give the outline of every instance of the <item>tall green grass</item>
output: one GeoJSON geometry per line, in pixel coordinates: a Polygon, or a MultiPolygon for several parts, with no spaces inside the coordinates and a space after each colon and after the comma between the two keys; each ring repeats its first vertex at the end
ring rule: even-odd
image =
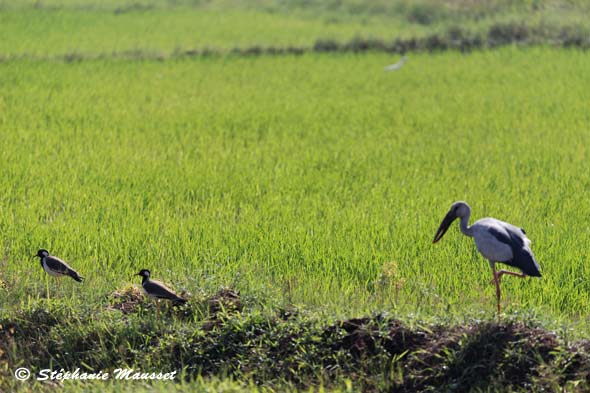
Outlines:
{"type": "Polygon", "coordinates": [[[384,73],[381,68],[392,60],[384,55],[307,55],[299,57],[209,58],[165,61],[88,61],[77,63],[12,61],[0,64],[0,190],[0,230],[2,242],[0,303],[6,313],[45,294],[45,273],[31,257],[41,246],[70,262],[88,280],[83,284],[50,281],[52,296],[71,297],[72,305],[99,302],[109,293],[140,278],[131,276],[141,268],[150,268],[154,277],[195,294],[229,284],[266,306],[295,303],[346,316],[379,309],[436,316],[494,315],[494,292],[488,263],[478,255],[472,240],[461,235],[455,226],[436,247],[431,238],[451,202],[462,198],[471,204],[474,218],[493,216],[525,228],[544,275],[542,279],[503,280],[505,306],[508,311],[525,310],[555,320],[588,322],[590,270],[586,261],[589,239],[587,191],[590,185],[589,172],[588,53],[541,48],[522,50],[508,48],[490,53],[414,55],[398,73],[384,73]]]}

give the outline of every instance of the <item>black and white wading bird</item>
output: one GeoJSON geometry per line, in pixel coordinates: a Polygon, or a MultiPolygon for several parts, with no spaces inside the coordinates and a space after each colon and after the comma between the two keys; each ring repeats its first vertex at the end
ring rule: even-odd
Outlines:
{"type": "Polygon", "coordinates": [[[145,269],[141,269],[137,275],[142,277],[142,286],[146,295],[157,300],[157,310],[159,315],[159,306],[158,299],[165,299],[170,300],[178,304],[184,304],[187,300],[182,298],[164,284],[158,281],[150,279],[151,270],[145,269]]]}
{"type": "Polygon", "coordinates": [[[40,249],[32,258],[39,257],[41,265],[46,272],[50,275],[55,277],[59,277],[68,276],[77,281],[82,282],[84,278],[82,277],[73,269],[65,262],[59,258],[51,255],[48,251],[44,249],[40,249]]]}
{"type": "Polygon", "coordinates": [[[465,202],[459,201],[452,204],[450,209],[444,218],[434,237],[433,244],[441,239],[455,219],[460,218],[460,230],[465,235],[474,238],[477,249],[489,262],[493,273],[493,281],[496,287],[497,305],[498,315],[501,309],[500,305],[501,295],[500,283],[502,275],[510,275],[522,278],[529,276],[534,277],[541,277],[540,269],[529,246],[531,242],[526,236],[524,229],[519,228],[508,223],[492,218],[484,218],[477,221],[472,225],[468,225],[471,212],[469,205],[465,202]],[[520,269],[522,273],[503,270],[497,271],[495,265],[498,262],[520,269]]]}

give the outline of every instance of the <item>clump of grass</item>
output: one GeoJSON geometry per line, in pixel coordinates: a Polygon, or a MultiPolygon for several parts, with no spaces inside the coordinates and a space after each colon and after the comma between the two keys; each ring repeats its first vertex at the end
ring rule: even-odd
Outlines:
{"type": "Polygon", "coordinates": [[[508,23],[504,24],[496,24],[490,27],[488,34],[488,39],[491,46],[497,46],[517,42],[524,42],[532,35],[532,29],[521,23],[508,23]]]}
{"type": "Polygon", "coordinates": [[[317,39],[313,46],[313,50],[317,52],[336,52],[340,50],[341,45],[337,41],[330,39],[317,39]]]}

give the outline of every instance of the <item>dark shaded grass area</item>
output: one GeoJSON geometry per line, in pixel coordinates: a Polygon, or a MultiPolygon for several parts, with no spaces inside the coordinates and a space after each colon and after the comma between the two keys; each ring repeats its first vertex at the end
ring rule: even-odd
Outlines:
{"type": "MultiPolygon", "coordinates": [[[[368,38],[356,38],[344,43],[330,39],[318,39],[312,47],[299,47],[295,46],[279,47],[254,46],[242,48],[236,47],[228,53],[237,56],[285,55],[302,55],[308,53],[360,53],[369,51],[402,54],[413,52],[428,52],[450,50],[468,51],[482,49],[488,49],[515,44],[524,46],[541,45],[551,45],[556,47],[575,48],[586,50],[590,48],[590,31],[580,27],[563,27],[559,29],[552,29],[539,26],[530,26],[520,23],[504,23],[492,25],[486,34],[470,32],[459,27],[450,28],[444,33],[438,33],[419,38],[397,39],[390,41],[368,38]]],[[[205,49],[179,50],[167,54],[141,50],[116,52],[94,55],[73,52],[61,55],[43,58],[33,55],[8,56],[0,54],[0,61],[8,61],[17,59],[58,60],[69,62],[97,59],[139,59],[165,60],[169,58],[221,56],[229,52],[212,48],[205,49]]]]}
{"type": "Polygon", "coordinates": [[[157,320],[153,304],[138,300],[134,289],[113,294],[106,309],[74,309],[64,303],[39,301],[0,321],[0,372],[6,388],[10,388],[10,372],[24,364],[36,371],[45,368],[72,370],[83,365],[86,372],[114,369],[118,367],[139,367],[145,370],[184,370],[184,377],[189,380],[199,375],[229,377],[275,388],[287,387],[302,388],[319,385],[337,386],[347,379],[364,391],[467,391],[481,389],[520,390],[551,390],[561,387],[583,391],[590,388],[590,341],[568,342],[532,322],[512,320],[497,321],[477,321],[455,326],[410,326],[391,316],[383,314],[328,323],[295,309],[270,312],[244,311],[240,297],[235,291],[225,289],[212,296],[181,307],[165,307],[157,320]]]}

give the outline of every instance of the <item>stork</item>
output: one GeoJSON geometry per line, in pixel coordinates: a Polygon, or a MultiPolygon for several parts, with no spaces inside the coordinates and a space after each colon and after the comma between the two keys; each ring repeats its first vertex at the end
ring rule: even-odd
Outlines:
{"type": "Polygon", "coordinates": [[[500,302],[501,296],[500,282],[502,275],[510,275],[522,278],[529,276],[534,277],[541,277],[540,269],[529,246],[531,242],[526,236],[525,230],[494,218],[484,218],[477,221],[472,225],[468,225],[471,212],[469,205],[465,202],[459,201],[452,204],[450,209],[444,218],[435,235],[433,243],[437,243],[441,239],[455,219],[460,218],[460,230],[465,236],[473,237],[477,248],[481,255],[489,261],[493,274],[493,281],[496,287],[497,305],[498,315],[501,310],[500,302]],[[521,273],[504,270],[497,271],[495,266],[498,262],[520,269],[521,273]]]}

